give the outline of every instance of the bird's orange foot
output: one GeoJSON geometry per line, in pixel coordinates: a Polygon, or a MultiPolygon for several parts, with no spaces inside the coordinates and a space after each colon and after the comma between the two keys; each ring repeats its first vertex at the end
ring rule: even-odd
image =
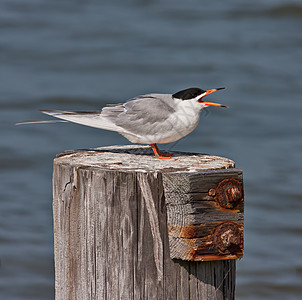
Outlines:
{"type": "Polygon", "coordinates": [[[169,159],[174,155],[172,154],[166,154],[160,153],[159,155],[155,155],[154,157],[160,159],[169,159]]]}
{"type": "Polygon", "coordinates": [[[165,154],[161,153],[159,149],[156,144],[151,144],[151,147],[155,155],[155,158],[162,159],[169,159],[174,155],[172,154],[165,154]]]}

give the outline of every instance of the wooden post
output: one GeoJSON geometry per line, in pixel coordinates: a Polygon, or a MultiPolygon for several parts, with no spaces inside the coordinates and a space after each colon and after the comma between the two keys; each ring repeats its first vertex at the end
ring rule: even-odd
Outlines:
{"type": "Polygon", "coordinates": [[[171,160],[159,160],[154,158],[148,147],[136,146],[125,147],[117,146],[84,151],[71,151],[60,154],[54,161],[53,185],[54,197],[53,207],[54,211],[55,273],[56,300],[86,300],[90,299],[109,300],[141,300],[152,299],[157,300],[234,299],[235,281],[235,259],[243,255],[243,207],[242,170],[234,168],[234,162],[229,159],[208,155],[175,152],[171,160]]]}

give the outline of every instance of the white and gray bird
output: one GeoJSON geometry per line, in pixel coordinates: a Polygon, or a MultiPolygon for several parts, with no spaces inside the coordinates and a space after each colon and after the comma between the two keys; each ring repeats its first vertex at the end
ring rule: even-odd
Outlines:
{"type": "MultiPolygon", "coordinates": [[[[50,110],[41,110],[44,113],[63,120],[62,122],[72,122],[92,127],[118,132],[133,143],[150,144],[154,152],[156,158],[164,159],[170,158],[172,154],[164,154],[159,151],[157,144],[174,142],[182,138],[192,132],[198,126],[201,111],[207,106],[228,107],[217,103],[203,101],[204,97],[216,91],[225,88],[220,88],[205,90],[198,88],[189,88],[173,94],[149,94],[143,95],[133,98],[122,104],[110,105],[98,111],[72,111],[50,110]]],[[[29,123],[38,123],[36,122],[26,122],[29,123]]],[[[50,121],[43,121],[47,123],[50,121]]]]}

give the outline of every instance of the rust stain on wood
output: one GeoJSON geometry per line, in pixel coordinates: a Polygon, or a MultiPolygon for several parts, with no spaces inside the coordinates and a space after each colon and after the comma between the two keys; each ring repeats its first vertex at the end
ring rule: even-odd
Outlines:
{"type": "Polygon", "coordinates": [[[238,222],[219,222],[208,226],[202,225],[169,226],[169,233],[176,237],[187,246],[186,251],[186,259],[193,261],[208,261],[215,260],[236,259],[243,256],[243,231],[242,233],[243,224],[238,222]]]}
{"type": "Polygon", "coordinates": [[[224,260],[237,259],[241,257],[242,255],[241,256],[237,255],[227,255],[223,256],[217,255],[210,255],[212,254],[206,255],[199,255],[197,250],[195,254],[193,257],[192,261],[217,261],[224,260]]]}
{"type": "Polygon", "coordinates": [[[199,234],[200,229],[198,225],[187,225],[183,226],[171,225],[169,227],[168,225],[169,231],[169,233],[171,233],[180,237],[181,238],[185,238],[187,239],[194,238],[198,237],[198,232],[199,234]]]}

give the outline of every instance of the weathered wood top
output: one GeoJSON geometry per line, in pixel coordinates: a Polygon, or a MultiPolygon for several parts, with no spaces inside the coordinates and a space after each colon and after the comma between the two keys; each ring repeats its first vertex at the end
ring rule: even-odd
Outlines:
{"type": "Polygon", "coordinates": [[[57,155],[54,163],[60,163],[78,166],[99,167],[117,170],[129,170],[145,172],[155,170],[163,172],[195,172],[207,170],[214,170],[234,168],[235,162],[227,158],[212,155],[184,152],[170,151],[174,156],[170,159],[164,159],[164,160],[155,158],[151,149],[149,146],[135,145],[125,145],[123,146],[114,146],[80,150],[66,151],[57,155]]]}

